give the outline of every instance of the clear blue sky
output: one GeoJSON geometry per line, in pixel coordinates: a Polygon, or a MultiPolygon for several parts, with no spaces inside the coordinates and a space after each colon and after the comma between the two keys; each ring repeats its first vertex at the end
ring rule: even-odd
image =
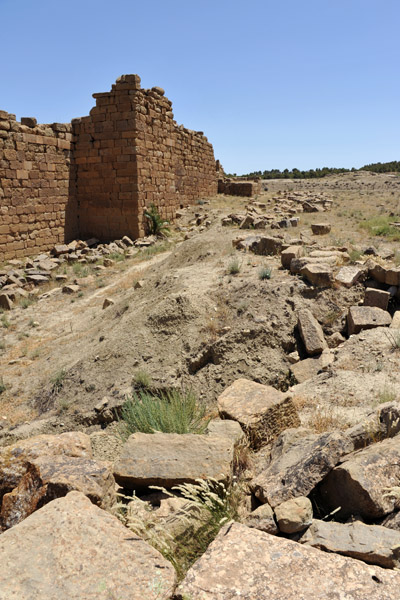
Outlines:
{"type": "Polygon", "coordinates": [[[357,167],[370,162],[400,160],[400,0],[150,0],[0,0],[0,108],[21,116],[34,116],[41,122],[62,122],[86,115],[94,104],[91,93],[107,91],[118,76],[124,73],[138,73],[143,87],[162,86],[172,101],[176,120],[188,128],[205,131],[226,171],[241,173],[274,168],[357,167]]]}

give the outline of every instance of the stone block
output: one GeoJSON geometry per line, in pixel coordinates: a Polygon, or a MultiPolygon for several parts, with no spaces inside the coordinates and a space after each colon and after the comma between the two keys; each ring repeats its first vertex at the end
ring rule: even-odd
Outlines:
{"type": "Polygon", "coordinates": [[[323,350],[327,348],[327,345],[322,328],[309,309],[305,309],[298,312],[298,328],[307,352],[311,356],[322,353],[323,350]]]}
{"type": "Polygon", "coordinates": [[[328,234],[331,230],[331,225],[328,223],[320,223],[316,224],[312,224],[311,227],[312,231],[314,235],[324,235],[328,234]]]}
{"type": "Polygon", "coordinates": [[[366,288],[365,292],[364,301],[364,306],[377,307],[385,311],[387,310],[388,304],[390,297],[390,293],[386,291],[378,289],[372,288],[366,288]]]}
{"type": "Polygon", "coordinates": [[[290,394],[281,392],[270,386],[262,385],[246,379],[238,379],[221,394],[218,399],[218,409],[221,417],[237,421],[245,432],[253,448],[259,448],[276,438],[283,429],[299,426],[300,421],[290,394]]]}
{"type": "Polygon", "coordinates": [[[349,309],[347,318],[348,328],[348,334],[350,335],[359,333],[361,330],[384,326],[390,326],[392,320],[390,314],[378,307],[362,306],[354,306],[349,309]]]}

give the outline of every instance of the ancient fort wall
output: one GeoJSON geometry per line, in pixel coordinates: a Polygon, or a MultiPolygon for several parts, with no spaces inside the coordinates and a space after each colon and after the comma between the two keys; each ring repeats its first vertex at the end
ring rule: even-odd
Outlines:
{"type": "Polygon", "coordinates": [[[216,167],[212,146],[202,132],[194,132],[177,125],[173,118],[172,105],[161,88],[141,89],[138,75],[121,76],[109,92],[93,94],[96,104],[88,116],[73,120],[71,124],[37,125],[34,119],[25,119],[19,124],[13,115],[0,111],[0,261],[31,254],[49,249],[56,243],[67,242],[76,237],[94,237],[107,241],[127,235],[135,238],[146,233],[146,223],[143,214],[145,208],[155,204],[164,218],[173,220],[177,208],[194,202],[197,198],[211,196],[217,193],[216,167]]]}

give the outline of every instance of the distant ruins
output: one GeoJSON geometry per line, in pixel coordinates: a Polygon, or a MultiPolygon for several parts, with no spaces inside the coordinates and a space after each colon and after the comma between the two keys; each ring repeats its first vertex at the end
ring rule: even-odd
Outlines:
{"type": "Polygon", "coordinates": [[[194,202],[198,198],[217,194],[217,176],[213,148],[202,132],[195,132],[178,125],[173,119],[172,104],[164,95],[164,90],[156,86],[149,90],[141,89],[139,75],[124,75],[117,79],[110,92],[93,94],[96,104],[89,116],[75,119],[69,124],[38,125],[34,118],[22,118],[20,124],[13,115],[0,110],[0,262],[47,250],[56,244],[67,242],[73,239],[95,237],[104,242],[127,235],[136,238],[144,234],[146,229],[144,209],[154,203],[164,219],[173,219],[177,208],[194,202]]]}

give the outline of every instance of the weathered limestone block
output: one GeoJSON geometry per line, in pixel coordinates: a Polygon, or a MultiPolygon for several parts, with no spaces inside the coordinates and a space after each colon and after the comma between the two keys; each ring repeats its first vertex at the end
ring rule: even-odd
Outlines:
{"type": "Polygon", "coordinates": [[[330,287],[333,281],[333,275],[332,268],[328,265],[322,263],[318,263],[312,264],[308,263],[300,269],[300,274],[310,283],[318,287],[330,287]]]}
{"type": "Polygon", "coordinates": [[[390,325],[392,320],[390,314],[380,308],[365,306],[354,306],[349,309],[347,318],[348,326],[348,334],[350,335],[359,333],[361,330],[390,325]]]}
{"type": "Polygon", "coordinates": [[[324,235],[328,234],[331,230],[331,227],[330,223],[320,223],[316,224],[312,224],[311,227],[312,231],[314,235],[324,235]]]}
{"type": "Polygon", "coordinates": [[[299,384],[310,379],[322,371],[326,370],[334,361],[334,354],[328,349],[324,349],[320,356],[316,356],[305,359],[291,365],[290,371],[299,384]]]}
{"type": "Polygon", "coordinates": [[[289,534],[302,531],[311,525],[313,518],[313,511],[311,502],[308,498],[303,496],[304,497],[297,497],[286,501],[274,508],[275,515],[278,525],[280,531],[289,534]]]}
{"type": "Polygon", "coordinates": [[[177,590],[179,600],[186,598],[193,600],[235,600],[239,597],[243,600],[308,600],[337,599],[342,598],[346,600],[397,600],[400,583],[400,576],[399,572],[365,564],[354,559],[321,551],[250,528],[238,523],[225,525],[203,556],[191,568],[177,590]]]}
{"type": "Polygon", "coordinates": [[[246,437],[239,423],[236,421],[225,419],[215,419],[209,422],[207,427],[207,431],[208,435],[212,436],[229,437],[235,445],[245,441],[246,437]]]}
{"type": "Polygon", "coordinates": [[[66,497],[55,500],[0,536],[0,561],[1,567],[0,600],[24,600],[54,598],[61,600],[103,599],[116,597],[121,600],[170,599],[176,580],[174,568],[161,554],[139,538],[128,531],[117,518],[95,506],[80,492],[71,492],[66,497]]]}
{"type": "Polygon", "coordinates": [[[292,259],[296,259],[302,257],[304,253],[303,247],[299,245],[293,245],[295,246],[290,246],[281,252],[281,263],[284,268],[289,269],[292,259]]]}
{"type": "Polygon", "coordinates": [[[373,288],[366,288],[365,292],[364,301],[364,306],[377,307],[385,311],[387,310],[388,304],[390,297],[390,293],[386,291],[373,288]]]}
{"type": "Polygon", "coordinates": [[[365,271],[361,268],[355,265],[348,265],[341,268],[334,278],[336,283],[348,288],[352,287],[361,280],[364,275],[365,271]]]}
{"type": "Polygon", "coordinates": [[[122,486],[129,489],[140,489],[155,485],[170,488],[181,483],[193,483],[198,479],[204,479],[213,478],[219,481],[228,481],[231,476],[234,444],[229,438],[216,436],[189,434],[174,434],[158,433],[152,434],[136,433],[131,435],[123,447],[119,458],[114,465],[114,476],[117,482],[122,486]]]}
{"type": "Polygon", "coordinates": [[[342,460],[327,476],[320,486],[321,499],[324,505],[330,511],[341,507],[337,514],[337,518],[345,519],[352,515],[358,515],[367,519],[376,519],[384,516],[394,511],[397,503],[396,496],[389,493],[390,489],[399,485],[400,471],[400,438],[396,437],[379,442],[349,455],[342,460]]]}
{"type": "Polygon", "coordinates": [[[251,487],[256,496],[263,502],[268,502],[273,508],[286,501],[301,496],[307,496],[314,488],[338,463],[342,457],[353,450],[352,442],[345,434],[337,432],[331,433],[301,435],[291,445],[287,446],[278,438],[271,452],[272,460],[251,482],[251,487]]]}
{"type": "Polygon", "coordinates": [[[276,438],[282,430],[300,425],[300,421],[290,394],[281,392],[270,386],[262,385],[246,379],[238,379],[221,394],[218,399],[218,409],[221,417],[237,421],[245,432],[253,448],[259,448],[276,438]]]}
{"type": "Polygon", "coordinates": [[[298,328],[307,352],[310,355],[320,354],[323,350],[327,348],[327,345],[322,328],[309,309],[304,309],[298,312],[298,328]]]}
{"type": "Polygon", "coordinates": [[[326,522],[319,520],[314,520],[311,525],[299,540],[300,543],[327,551],[351,557],[372,564],[387,568],[400,568],[400,532],[376,525],[367,525],[357,521],[353,523],[344,524],[335,522],[326,522]]]}

